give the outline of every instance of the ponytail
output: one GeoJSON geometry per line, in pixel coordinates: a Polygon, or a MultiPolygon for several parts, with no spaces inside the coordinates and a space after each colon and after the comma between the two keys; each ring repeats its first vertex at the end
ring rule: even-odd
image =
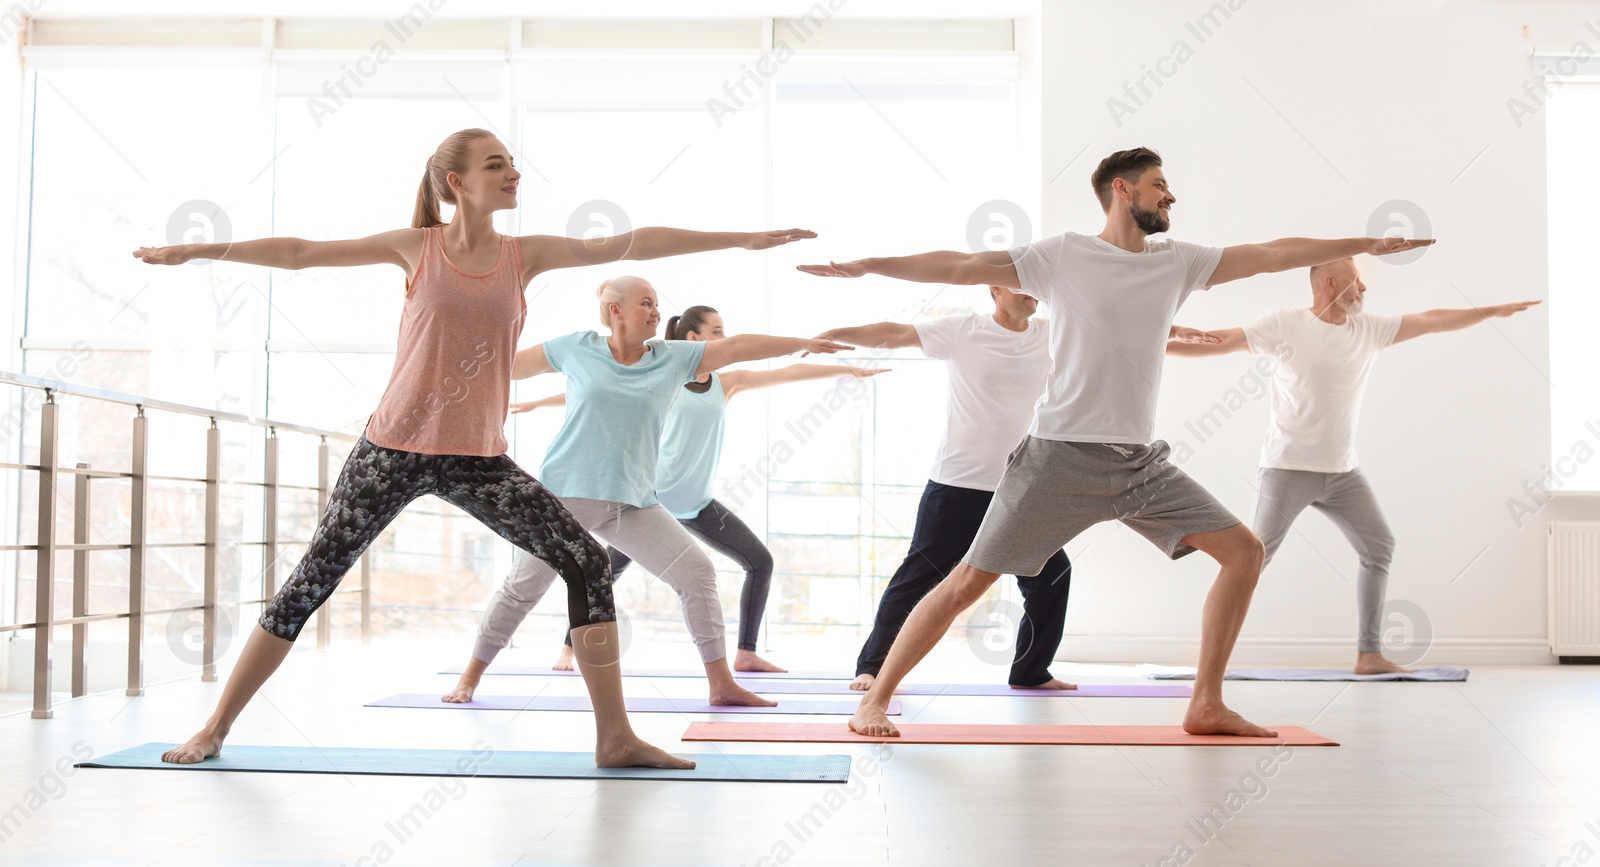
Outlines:
{"type": "Polygon", "coordinates": [[[419,188],[414,211],[412,223],[412,228],[427,228],[442,225],[439,209],[438,200],[434,193],[430,177],[431,171],[431,160],[430,165],[426,168],[419,188]]]}
{"type": "Polygon", "coordinates": [[[707,316],[719,313],[712,307],[701,305],[697,305],[686,309],[682,315],[670,318],[665,331],[666,339],[673,340],[686,340],[691,332],[704,334],[707,316]]]}
{"type": "Polygon", "coordinates": [[[469,128],[453,133],[443,141],[427,161],[415,204],[412,224],[412,228],[427,228],[444,224],[440,214],[440,203],[456,204],[454,192],[450,187],[447,176],[451,173],[464,174],[467,168],[466,160],[468,146],[474,140],[494,137],[490,131],[477,128],[469,128]]]}

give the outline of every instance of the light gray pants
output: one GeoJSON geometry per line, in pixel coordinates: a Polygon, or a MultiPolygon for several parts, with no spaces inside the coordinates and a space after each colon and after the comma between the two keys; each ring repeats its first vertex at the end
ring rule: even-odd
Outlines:
{"type": "MultiPolygon", "coordinates": [[[[661,504],[641,508],[617,502],[578,498],[560,498],[562,504],[583,528],[620,551],[665,582],[678,594],[687,627],[704,664],[726,658],[725,630],[714,565],[706,553],[677,520],[661,504]]],[[[482,619],[473,655],[487,664],[508,644],[519,625],[558,576],[544,561],[517,550],[511,570],[500,589],[495,592],[482,619]]]]}
{"type": "Polygon", "coordinates": [[[1381,652],[1380,629],[1388,575],[1394,549],[1394,537],[1363,474],[1357,469],[1342,473],[1323,473],[1262,467],[1253,530],[1264,546],[1266,559],[1269,563],[1297,516],[1309,505],[1324,513],[1343,533],[1358,555],[1360,565],[1357,588],[1359,652],[1381,652]]]}

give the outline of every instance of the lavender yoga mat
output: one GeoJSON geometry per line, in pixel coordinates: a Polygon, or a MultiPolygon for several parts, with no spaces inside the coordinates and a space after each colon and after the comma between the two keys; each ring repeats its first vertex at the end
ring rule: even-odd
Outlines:
{"type": "MultiPolygon", "coordinates": [[[[818,680],[836,680],[851,681],[855,675],[834,671],[747,672],[741,671],[734,674],[740,678],[818,680]]],[[[555,671],[546,666],[507,666],[493,666],[485,673],[491,675],[526,676],[578,676],[577,671],[555,671]]],[[[657,669],[628,669],[624,668],[623,677],[705,678],[705,670],[657,669]]],[[[458,675],[463,672],[459,666],[438,672],[444,675],[458,675]]]]}
{"type": "MultiPolygon", "coordinates": [[[[1138,684],[1080,684],[1076,690],[1034,689],[1014,689],[1004,684],[902,684],[895,691],[896,695],[921,696],[1025,696],[1078,698],[1101,697],[1191,697],[1191,689],[1186,686],[1138,684]]],[[[762,694],[816,694],[861,696],[862,692],[850,690],[847,683],[837,682],[773,681],[757,682],[745,680],[740,676],[740,686],[762,694]]]]}
{"type": "MultiPolygon", "coordinates": [[[[589,711],[593,708],[586,696],[506,696],[480,695],[467,703],[449,703],[441,701],[439,694],[399,694],[367,703],[366,707],[444,709],[542,711],[589,711]]],[[[749,714],[854,715],[858,703],[854,701],[804,700],[784,700],[774,707],[717,706],[706,704],[703,700],[656,697],[629,697],[624,699],[627,711],[645,713],[658,712],[719,714],[724,713],[749,714]]],[[[900,702],[891,702],[888,715],[900,715],[900,702]]]]}
{"type": "MultiPolygon", "coordinates": [[[[1360,675],[1348,670],[1296,669],[1250,669],[1228,670],[1224,680],[1341,682],[1346,681],[1400,681],[1459,682],[1468,680],[1469,670],[1442,665],[1426,668],[1422,668],[1406,673],[1393,673],[1360,675]]],[[[1194,680],[1194,672],[1158,672],[1146,674],[1147,678],[1159,680],[1194,680]]]]}

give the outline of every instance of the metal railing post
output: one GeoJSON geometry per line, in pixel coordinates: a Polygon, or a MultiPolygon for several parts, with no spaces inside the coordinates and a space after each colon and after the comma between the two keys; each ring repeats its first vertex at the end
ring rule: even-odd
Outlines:
{"type": "Polygon", "coordinates": [[[260,598],[271,599],[276,590],[278,531],[279,459],[279,441],[274,428],[268,428],[265,446],[263,469],[263,565],[260,598]]]}
{"type": "Polygon", "coordinates": [[[143,696],[142,658],[145,600],[145,574],[147,547],[148,457],[148,422],[141,404],[132,422],[129,562],[128,601],[127,696],[143,696]]]}
{"type": "MultiPolygon", "coordinates": [[[[88,588],[89,552],[82,547],[89,543],[90,508],[90,476],[79,472],[74,479],[74,522],[73,541],[78,547],[73,552],[73,589],[72,616],[76,618],[88,615],[88,588]]],[[[86,647],[88,623],[76,623],[72,625],[71,695],[79,698],[87,693],[86,647]]],[[[80,462],[75,465],[79,469],[89,469],[89,463],[80,462]]]]}
{"type": "MultiPolygon", "coordinates": [[[[127,619],[127,696],[144,695],[144,654],[150,614],[202,611],[202,680],[216,681],[224,612],[219,598],[235,588],[222,586],[222,548],[263,546],[262,594],[269,599],[275,591],[284,537],[280,530],[282,479],[278,432],[286,430],[319,438],[317,486],[319,513],[328,507],[335,478],[329,467],[330,440],[357,439],[346,433],[80,385],[0,370],[0,383],[43,392],[39,413],[39,464],[0,462],[0,469],[39,472],[39,508],[35,544],[0,544],[0,549],[36,552],[35,617],[29,622],[0,623],[0,633],[34,630],[32,716],[42,719],[52,718],[55,626],[71,626],[71,677],[63,676],[63,692],[69,680],[73,697],[86,695],[91,685],[87,661],[90,624],[103,620],[127,619]],[[219,426],[224,421],[265,429],[263,542],[223,540],[221,525],[221,436],[219,426]],[[73,467],[62,466],[60,398],[67,395],[134,408],[130,450],[131,473],[97,470],[85,462],[73,467]],[[151,473],[147,409],[210,420],[204,478],[162,476],[151,473]],[[151,481],[201,482],[205,489],[205,540],[156,543],[150,539],[151,481]],[[150,551],[165,547],[202,550],[205,561],[201,604],[151,611],[147,598],[150,551]],[[128,543],[95,544],[94,481],[105,477],[130,479],[128,543]],[[93,613],[92,556],[98,550],[126,550],[128,562],[126,612],[93,613]],[[57,616],[58,578],[56,558],[67,549],[73,551],[70,617],[57,616]],[[58,500],[68,499],[61,488],[63,472],[73,476],[75,516],[69,544],[61,541],[58,500]]],[[[360,630],[363,643],[369,642],[373,631],[371,562],[362,555],[360,630]]],[[[331,644],[333,621],[328,609],[318,610],[318,648],[331,644]]]]}
{"type": "MultiPolygon", "coordinates": [[[[326,510],[330,496],[329,465],[329,447],[326,437],[322,437],[318,449],[318,504],[317,517],[313,525],[313,539],[322,514],[326,510]]],[[[318,649],[324,649],[329,645],[331,638],[331,609],[334,602],[331,594],[318,610],[316,615],[317,619],[316,630],[318,649]]]]}
{"type": "Polygon", "coordinates": [[[206,440],[205,508],[205,526],[203,592],[202,682],[216,681],[217,586],[220,550],[219,542],[220,528],[220,460],[221,438],[216,419],[212,417],[206,440]]]}
{"type": "Polygon", "coordinates": [[[58,409],[52,390],[46,389],[46,401],[40,408],[39,479],[39,500],[36,579],[35,653],[33,679],[33,719],[50,719],[53,714],[51,707],[51,646],[54,621],[54,560],[56,552],[55,502],[57,486],[58,434],[58,409]]]}

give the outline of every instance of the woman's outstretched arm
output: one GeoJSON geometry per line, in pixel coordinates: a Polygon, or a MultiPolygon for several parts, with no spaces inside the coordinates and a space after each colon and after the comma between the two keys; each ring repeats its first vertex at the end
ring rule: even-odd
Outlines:
{"type": "Polygon", "coordinates": [[[329,241],[314,241],[289,237],[277,237],[234,242],[139,248],[132,254],[147,264],[177,265],[198,259],[229,261],[293,270],[314,267],[337,267],[379,264],[393,264],[405,269],[420,256],[422,229],[400,229],[356,239],[329,241]]]}
{"type": "Polygon", "coordinates": [[[854,347],[819,338],[798,338],[751,334],[744,334],[707,342],[696,376],[702,376],[729,364],[768,359],[798,352],[829,354],[854,347]]]}
{"type": "Polygon", "coordinates": [[[549,270],[604,264],[626,260],[649,260],[693,253],[727,249],[764,250],[799,240],[815,238],[816,232],[798,229],[764,232],[703,232],[672,228],[646,227],[616,236],[587,239],[545,235],[522,236],[519,240],[530,277],[549,270]]]}
{"type": "Polygon", "coordinates": [[[883,372],[889,372],[887,368],[878,369],[861,367],[811,364],[795,364],[769,371],[754,371],[736,370],[724,372],[722,376],[725,398],[731,400],[736,394],[763,389],[783,384],[842,377],[867,378],[883,372]]]}
{"type": "Polygon", "coordinates": [[[510,403],[509,410],[511,414],[524,413],[539,409],[566,405],[566,393],[561,393],[530,401],[510,403]]]}

